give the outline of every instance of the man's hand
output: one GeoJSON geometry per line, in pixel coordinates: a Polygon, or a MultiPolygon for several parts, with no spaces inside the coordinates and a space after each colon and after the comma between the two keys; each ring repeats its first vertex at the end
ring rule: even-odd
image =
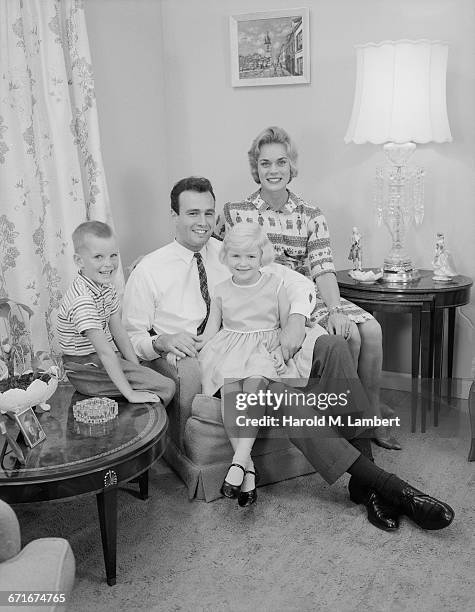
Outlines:
{"type": "Polygon", "coordinates": [[[295,314],[291,314],[288,318],[286,325],[282,329],[280,337],[280,342],[284,361],[287,362],[301,347],[305,337],[305,318],[303,315],[295,314]]]}
{"type": "Polygon", "coordinates": [[[154,393],[147,391],[132,390],[132,392],[125,398],[131,403],[142,403],[153,402],[155,403],[161,400],[158,395],[154,393]]]}
{"type": "Polygon", "coordinates": [[[351,321],[348,316],[342,313],[333,313],[328,317],[327,329],[328,333],[335,335],[340,335],[347,339],[349,338],[351,330],[351,321]]]}
{"type": "Polygon", "coordinates": [[[198,336],[185,332],[181,332],[176,334],[162,334],[153,341],[153,345],[155,350],[174,354],[181,358],[188,357],[196,357],[198,353],[197,350],[197,346],[198,336]]]}
{"type": "Polygon", "coordinates": [[[202,347],[211,339],[203,334],[199,336],[198,335],[198,339],[195,345],[197,351],[201,351],[202,347]]]}

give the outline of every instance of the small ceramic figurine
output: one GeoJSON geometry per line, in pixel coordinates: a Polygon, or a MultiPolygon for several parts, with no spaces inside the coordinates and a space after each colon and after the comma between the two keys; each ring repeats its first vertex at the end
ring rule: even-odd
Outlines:
{"type": "Polygon", "coordinates": [[[9,373],[7,364],[1,358],[0,361],[0,381],[5,380],[9,377],[9,373]]]}
{"type": "Polygon", "coordinates": [[[433,280],[440,281],[446,281],[457,275],[457,273],[454,268],[451,255],[445,246],[445,238],[443,233],[437,233],[437,238],[435,248],[434,258],[432,262],[434,273],[433,280]]]}
{"type": "Polygon", "coordinates": [[[362,265],[361,242],[361,236],[359,232],[357,227],[353,227],[352,240],[351,247],[349,253],[348,258],[353,264],[353,270],[362,270],[362,265]]]}

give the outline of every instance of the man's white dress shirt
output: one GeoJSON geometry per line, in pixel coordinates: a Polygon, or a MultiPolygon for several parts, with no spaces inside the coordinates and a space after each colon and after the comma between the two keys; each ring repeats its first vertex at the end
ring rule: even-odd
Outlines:
{"type": "MultiPolygon", "coordinates": [[[[132,272],[126,284],[123,302],[123,320],[135,351],[139,358],[146,360],[156,359],[157,354],[153,347],[149,330],[154,330],[156,334],[172,334],[185,331],[194,334],[206,315],[206,306],[201,293],[195,253],[175,241],[145,256],[132,272]]],[[[315,286],[311,281],[302,275],[279,264],[273,263],[262,268],[273,273],[283,279],[290,304],[290,314],[301,314],[308,318],[315,304],[315,286]]],[[[219,260],[218,255],[222,243],[213,237],[200,251],[206,271],[210,297],[213,298],[216,285],[230,277],[231,273],[219,260]]]]}

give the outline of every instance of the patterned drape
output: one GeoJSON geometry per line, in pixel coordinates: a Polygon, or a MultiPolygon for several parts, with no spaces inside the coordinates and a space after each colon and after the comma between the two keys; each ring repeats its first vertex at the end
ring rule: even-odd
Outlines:
{"type": "Polygon", "coordinates": [[[34,312],[31,318],[32,340],[35,351],[58,352],[55,340],[55,314],[63,293],[75,274],[70,236],[76,226],[89,218],[111,223],[109,202],[100,149],[97,111],[83,0],[0,0],[0,298],[6,297],[29,306],[34,312]]]}

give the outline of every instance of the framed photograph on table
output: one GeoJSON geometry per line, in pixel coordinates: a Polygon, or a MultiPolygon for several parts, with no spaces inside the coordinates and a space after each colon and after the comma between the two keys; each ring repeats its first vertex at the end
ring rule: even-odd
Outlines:
{"type": "Polygon", "coordinates": [[[20,429],[26,444],[31,448],[42,442],[46,437],[46,435],[31,407],[30,407],[22,410],[22,411],[15,413],[15,419],[20,429]]]}
{"type": "Polygon", "coordinates": [[[233,87],[310,83],[310,66],[309,11],[307,7],[254,13],[230,16],[230,34],[231,78],[233,87]]]}

